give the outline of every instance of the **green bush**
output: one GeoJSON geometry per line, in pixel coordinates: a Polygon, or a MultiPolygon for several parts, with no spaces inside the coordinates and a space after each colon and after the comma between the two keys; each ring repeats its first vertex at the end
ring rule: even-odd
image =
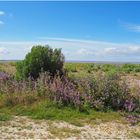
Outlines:
{"type": "Polygon", "coordinates": [[[42,72],[46,71],[50,73],[53,77],[56,73],[62,74],[63,72],[64,55],[61,53],[61,49],[53,49],[48,46],[49,45],[43,46],[39,45],[37,46],[33,46],[30,53],[28,53],[23,61],[17,62],[16,67],[17,71],[16,76],[17,79],[25,79],[29,77],[31,77],[35,79],[39,77],[39,73],[42,72]]]}
{"type": "Polygon", "coordinates": [[[72,63],[66,63],[65,66],[66,71],[69,72],[77,72],[76,65],[72,63]]]}
{"type": "Polygon", "coordinates": [[[124,64],[122,67],[122,71],[127,73],[136,72],[140,72],[140,65],[138,64],[124,64]]]}

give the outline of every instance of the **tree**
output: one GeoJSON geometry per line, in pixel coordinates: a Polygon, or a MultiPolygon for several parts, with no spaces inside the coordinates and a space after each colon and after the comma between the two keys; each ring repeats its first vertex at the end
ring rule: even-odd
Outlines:
{"type": "Polygon", "coordinates": [[[46,46],[37,45],[32,47],[31,52],[28,53],[23,61],[17,62],[16,68],[17,70],[16,77],[19,79],[24,79],[29,77],[30,76],[35,79],[38,78],[40,72],[44,72],[46,71],[50,73],[53,77],[56,73],[62,74],[63,72],[64,56],[61,51],[61,49],[54,49],[50,48],[47,44],[46,46]]]}

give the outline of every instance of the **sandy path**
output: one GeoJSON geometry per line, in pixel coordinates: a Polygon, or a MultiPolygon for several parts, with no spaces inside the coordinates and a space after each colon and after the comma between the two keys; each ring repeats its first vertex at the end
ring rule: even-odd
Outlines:
{"type": "Polygon", "coordinates": [[[75,126],[65,122],[48,121],[44,120],[34,120],[27,117],[15,116],[12,120],[4,122],[0,122],[0,139],[57,139],[84,139],[108,139],[119,138],[123,139],[132,138],[137,138],[133,135],[134,131],[135,133],[139,133],[140,131],[140,125],[132,126],[129,124],[122,124],[115,122],[109,122],[91,125],[86,125],[81,127],[75,126]]]}

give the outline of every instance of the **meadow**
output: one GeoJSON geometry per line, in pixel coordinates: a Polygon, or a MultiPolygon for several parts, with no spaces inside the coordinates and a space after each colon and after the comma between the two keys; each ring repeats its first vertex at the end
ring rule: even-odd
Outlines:
{"type": "MultiPolygon", "coordinates": [[[[98,119],[102,122],[107,122],[118,121],[122,123],[122,124],[129,123],[132,125],[139,125],[140,119],[140,78],[140,64],[124,64],[120,65],[112,64],[106,64],[84,63],[73,63],[67,62],[63,65],[67,75],[61,77],[58,75],[52,79],[48,73],[41,73],[37,80],[33,80],[30,78],[20,81],[15,80],[16,68],[16,62],[6,62],[0,64],[0,121],[6,121],[12,119],[13,116],[28,116],[34,119],[42,119],[49,120],[64,121],[72,124],[76,126],[82,126],[85,124],[96,124],[98,119]]],[[[136,135],[140,136],[138,133],[136,135]]]]}

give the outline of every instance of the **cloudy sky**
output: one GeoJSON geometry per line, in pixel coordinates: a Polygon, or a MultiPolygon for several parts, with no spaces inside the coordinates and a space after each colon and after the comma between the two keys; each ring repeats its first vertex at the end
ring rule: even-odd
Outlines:
{"type": "Polygon", "coordinates": [[[127,61],[140,62],[140,2],[73,2],[14,2],[0,2],[0,60],[19,59],[23,59],[26,53],[28,53],[33,45],[37,45],[39,44],[44,45],[48,44],[53,48],[62,48],[62,52],[65,54],[66,60],[94,61],[127,61]]]}

